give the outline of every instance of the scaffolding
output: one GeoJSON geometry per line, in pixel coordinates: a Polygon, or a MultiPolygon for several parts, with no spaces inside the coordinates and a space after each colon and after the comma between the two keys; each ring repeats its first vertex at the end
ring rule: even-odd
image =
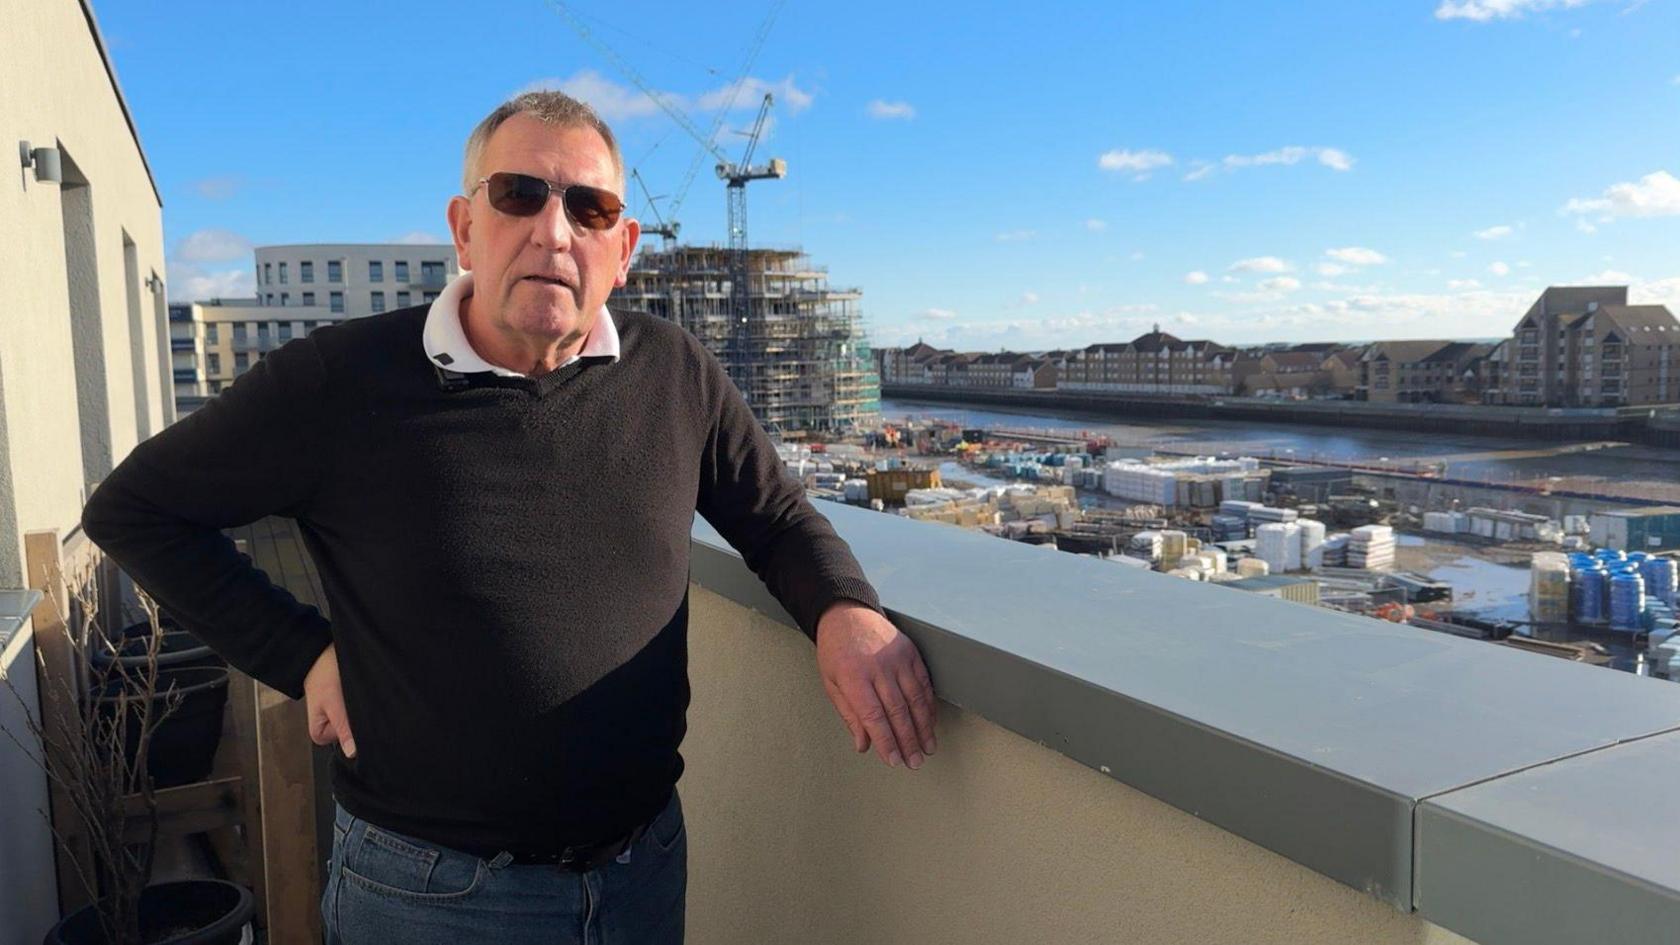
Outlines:
{"type": "Polygon", "coordinates": [[[737,324],[734,284],[738,278],[735,252],[720,246],[680,245],[667,249],[642,251],[631,266],[626,285],[615,295],[616,304],[676,322],[697,337],[720,360],[765,429],[788,437],[812,433],[847,434],[873,428],[879,421],[879,379],[861,321],[859,289],[829,287],[826,268],[816,266],[798,249],[745,249],[748,314],[737,324]]]}

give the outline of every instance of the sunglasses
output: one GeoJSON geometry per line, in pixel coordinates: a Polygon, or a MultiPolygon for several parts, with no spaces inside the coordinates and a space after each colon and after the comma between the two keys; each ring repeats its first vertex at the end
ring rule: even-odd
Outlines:
{"type": "Polygon", "coordinates": [[[557,192],[569,217],[583,228],[597,231],[610,229],[617,223],[624,208],[622,200],[610,191],[579,184],[557,186],[542,178],[514,172],[497,172],[479,180],[478,186],[488,185],[487,196],[490,205],[499,211],[513,216],[526,217],[538,214],[546,205],[550,195],[557,192]]]}

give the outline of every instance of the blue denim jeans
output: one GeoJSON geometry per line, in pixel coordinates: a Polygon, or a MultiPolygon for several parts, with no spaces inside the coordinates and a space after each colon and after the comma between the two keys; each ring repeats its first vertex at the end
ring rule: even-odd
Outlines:
{"type": "Polygon", "coordinates": [[[684,931],[687,838],[680,801],[674,790],[671,800],[623,856],[589,873],[567,872],[555,866],[503,864],[379,828],[337,807],[328,879],[321,904],[327,945],[472,945],[479,942],[510,945],[681,945],[684,931]]]}

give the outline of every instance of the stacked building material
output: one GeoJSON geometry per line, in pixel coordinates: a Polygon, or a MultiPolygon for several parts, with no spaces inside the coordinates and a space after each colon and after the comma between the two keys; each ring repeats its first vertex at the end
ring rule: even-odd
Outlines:
{"type": "Polygon", "coordinates": [[[1394,564],[1395,544],[1392,527],[1384,525],[1365,525],[1351,530],[1347,552],[1347,566],[1355,568],[1370,570],[1391,570],[1394,564]]]}
{"type": "Polygon", "coordinates": [[[1299,526],[1294,523],[1267,523],[1259,526],[1256,531],[1258,557],[1267,563],[1270,573],[1277,574],[1301,569],[1301,543],[1299,526]]]}

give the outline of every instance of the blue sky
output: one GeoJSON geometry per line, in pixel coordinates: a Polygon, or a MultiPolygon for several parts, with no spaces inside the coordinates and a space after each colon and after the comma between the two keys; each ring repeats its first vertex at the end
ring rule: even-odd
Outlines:
{"type": "MultiPolygon", "coordinates": [[[[1009,4],[792,2],[781,9],[726,125],[745,128],[765,88],[777,94],[770,135],[756,156],[786,158],[790,176],[749,186],[752,242],[802,246],[839,286],[857,286],[877,345],[926,340],[955,347],[1034,349],[1127,339],[1151,327],[1228,342],[1504,335],[1545,284],[1630,283],[1635,299],[1680,304],[1680,0],[1385,0],[1381,2],[1009,4]]],[[[669,202],[698,146],[543,1],[244,4],[107,0],[95,6],[162,193],[174,298],[249,293],[250,245],[440,239],[466,133],[497,102],[538,82],[574,91],[598,106],[621,135],[625,156],[669,202]]],[[[771,3],[665,4],[628,1],[571,5],[600,38],[705,128],[771,3]]],[[[681,208],[685,238],[723,241],[724,191],[706,159],[681,208]]],[[[743,137],[725,133],[722,147],[738,155],[743,137]]]]}

